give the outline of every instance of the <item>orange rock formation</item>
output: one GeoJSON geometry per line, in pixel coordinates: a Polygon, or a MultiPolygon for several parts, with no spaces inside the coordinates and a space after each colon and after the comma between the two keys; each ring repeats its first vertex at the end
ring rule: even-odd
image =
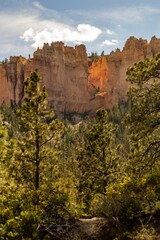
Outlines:
{"type": "Polygon", "coordinates": [[[126,42],[124,47],[122,51],[118,49],[114,52],[112,51],[108,56],[99,57],[98,61],[91,64],[89,68],[89,81],[92,87],[91,90],[92,94],[100,93],[97,95],[103,95],[104,100],[103,102],[103,106],[108,109],[112,108],[116,104],[120,101],[126,100],[126,94],[128,87],[129,83],[125,81],[126,77],[126,72],[127,68],[131,66],[136,62],[142,60],[146,58],[151,58],[155,56],[160,50],[160,39],[158,39],[154,36],[149,43],[145,40],[141,39],[142,38],[138,39],[134,37],[130,37],[126,42]],[[106,57],[106,61],[105,58],[106,57]]]}
{"type": "Polygon", "coordinates": [[[85,46],[83,45],[76,46],[75,48],[66,46],[61,42],[57,42],[50,44],[44,44],[44,47],[35,51],[32,58],[26,59],[21,56],[19,57],[10,57],[9,61],[0,64],[0,105],[4,100],[9,106],[11,100],[17,103],[22,101],[24,92],[23,85],[24,80],[28,77],[32,71],[36,68],[38,69],[43,80],[42,84],[47,86],[49,105],[54,107],[58,113],[72,112],[81,113],[92,111],[94,111],[98,108],[103,106],[108,109],[109,109],[120,101],[126,99],[126,91],[128,87],[128,83],[125,81],[127,68],[134,64],[134,63],[147,57],[154,57],[160,50],[160,40],[153,36],[149,44],[146,40],[130,37],[127,41],[122,51],[118,49],[106,56],[99,57],[97,61],[89,64],[85,46]]]}

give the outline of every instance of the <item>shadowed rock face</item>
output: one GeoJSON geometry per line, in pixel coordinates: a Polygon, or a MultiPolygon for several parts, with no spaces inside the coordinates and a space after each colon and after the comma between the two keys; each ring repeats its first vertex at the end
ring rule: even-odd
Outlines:
{"type": "Polygon", "coordinates": [[[11,101],[12,100],[13,100],[18,103],[20,101],[21,101],[23,95],[23,91],[24,71],[24,67],[27,61],[26,59],[20,56],[21,57],[10,57],[10,61],[2,64],[0,64],[0,104],[4,101],[9,105],[11,101]]]}
{"type": "Polygon", "coordinates": [[[50,44],[44,44],[44,47],[35,51],[32,58],[26,59],[21,56],[19,57],[10,57],[9,61],[2,64],[0,64],[0,105],[4,100],[9,106],[11,100],[17,103],[22,101],[24,92],[23,85],[24,80],[37,68],[43,80],[42,84],[47,86],[49,105],[54,107],[57,113],[71,112],[80,113],[89,112],[93,112],[100,107],[104,107],[109,109],[120,101],[126,99],[126,91],[128,87],[128,83],[125,81],[127,68],[134,64],[136,62],[148,57],[150,58],[155,56],[160,50],[160,40],[153,36],[149,44],[146,40],[130,37],[127,41],[122,51],[118,49],[106,56],[102,56],[98,58],[97,62],[93,62],[89,64],[85,46],[83,45],[76,46],[75,48],[66,46],[61,42],[57,42],[50,44]]]}

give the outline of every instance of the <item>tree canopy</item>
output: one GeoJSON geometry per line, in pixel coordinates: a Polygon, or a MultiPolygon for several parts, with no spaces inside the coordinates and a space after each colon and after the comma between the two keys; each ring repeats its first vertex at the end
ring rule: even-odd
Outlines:
{"type": "Polygon", "coordinates": [[[160,152],[160,93],[160,55],[158,55],[152,59],[146,59],[137,63],[132,67],[128,69],[127,74],[127,79],[132,85],[128,92],[128,96],[131,103],[131,111],[129,114],[129,120],[132,133],[132,139],[134,143],[134,148],[135,154],[138,154],[139,162],[141,166],[141,169],[146,170],[145,165],[151,168],[158,164],[159,164],[160,152]]]}

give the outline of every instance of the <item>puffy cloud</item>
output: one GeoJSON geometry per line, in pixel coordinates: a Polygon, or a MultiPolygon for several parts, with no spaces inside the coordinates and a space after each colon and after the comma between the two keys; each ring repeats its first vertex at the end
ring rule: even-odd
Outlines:
{"type": "Polygon", "coordinates": [[[34,32],[32,28],[30,28],[24,32],[23,37],[23,38],[26,42],[34,40],[33,39],[34,32]]]}
{"type": "Polygon", "coordinates": [[[108,35],[113,35],[114,32],[109,29],[107,29],[106,32],[108,35]]]}
{"type": "Polygon", "coordinates": [[[111,46],[115,45],[119,43],[119,41],[115,39],[111,39],[113,40],[106,40],[102,42],[101,46],[111,46]]]}
{"type": "Polygon", "coordinates": [[[78,43],[87,42],[91,42],[97,39],[98,37],[102,32],[100,29],[94,26],[92,26],[88,24],[79,24],[76,29],[66,28],[55,28],[51,29],[46,28],[40,31],[36,31],[32,29],[34,28],[30,28],[25,31],[21,37],[21,39],[22,39],[27,42],[33,42],[32,45],[32,47],[38,48],[36,47],[42,47],[45,42],[51,43],[53,41],[60,41],[78,43]]]}

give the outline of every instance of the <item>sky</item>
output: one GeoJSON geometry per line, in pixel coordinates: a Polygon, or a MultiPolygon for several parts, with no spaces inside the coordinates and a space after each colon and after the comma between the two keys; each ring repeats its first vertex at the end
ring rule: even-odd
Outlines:
{"type": "Polygon", "coordinates": [[[27,58],[30,53],[31,57],[33,53],[38,47],[42,48],[44,43],[50,43],[54,41],[62,41],[69,46],[73,46],[81,44],[85,44],[89,56],[93,52],[109,54],[112,50],[115,51],[118,47],[122,50],[127,39],[131,36],[146,39],[149,41],[154,34],[157,38],[160,38],[160,0],[40,0],[36,1],[32,0],[0,0],[0,61],[11,56],[17,56],[21,55],[27,58]]]}

